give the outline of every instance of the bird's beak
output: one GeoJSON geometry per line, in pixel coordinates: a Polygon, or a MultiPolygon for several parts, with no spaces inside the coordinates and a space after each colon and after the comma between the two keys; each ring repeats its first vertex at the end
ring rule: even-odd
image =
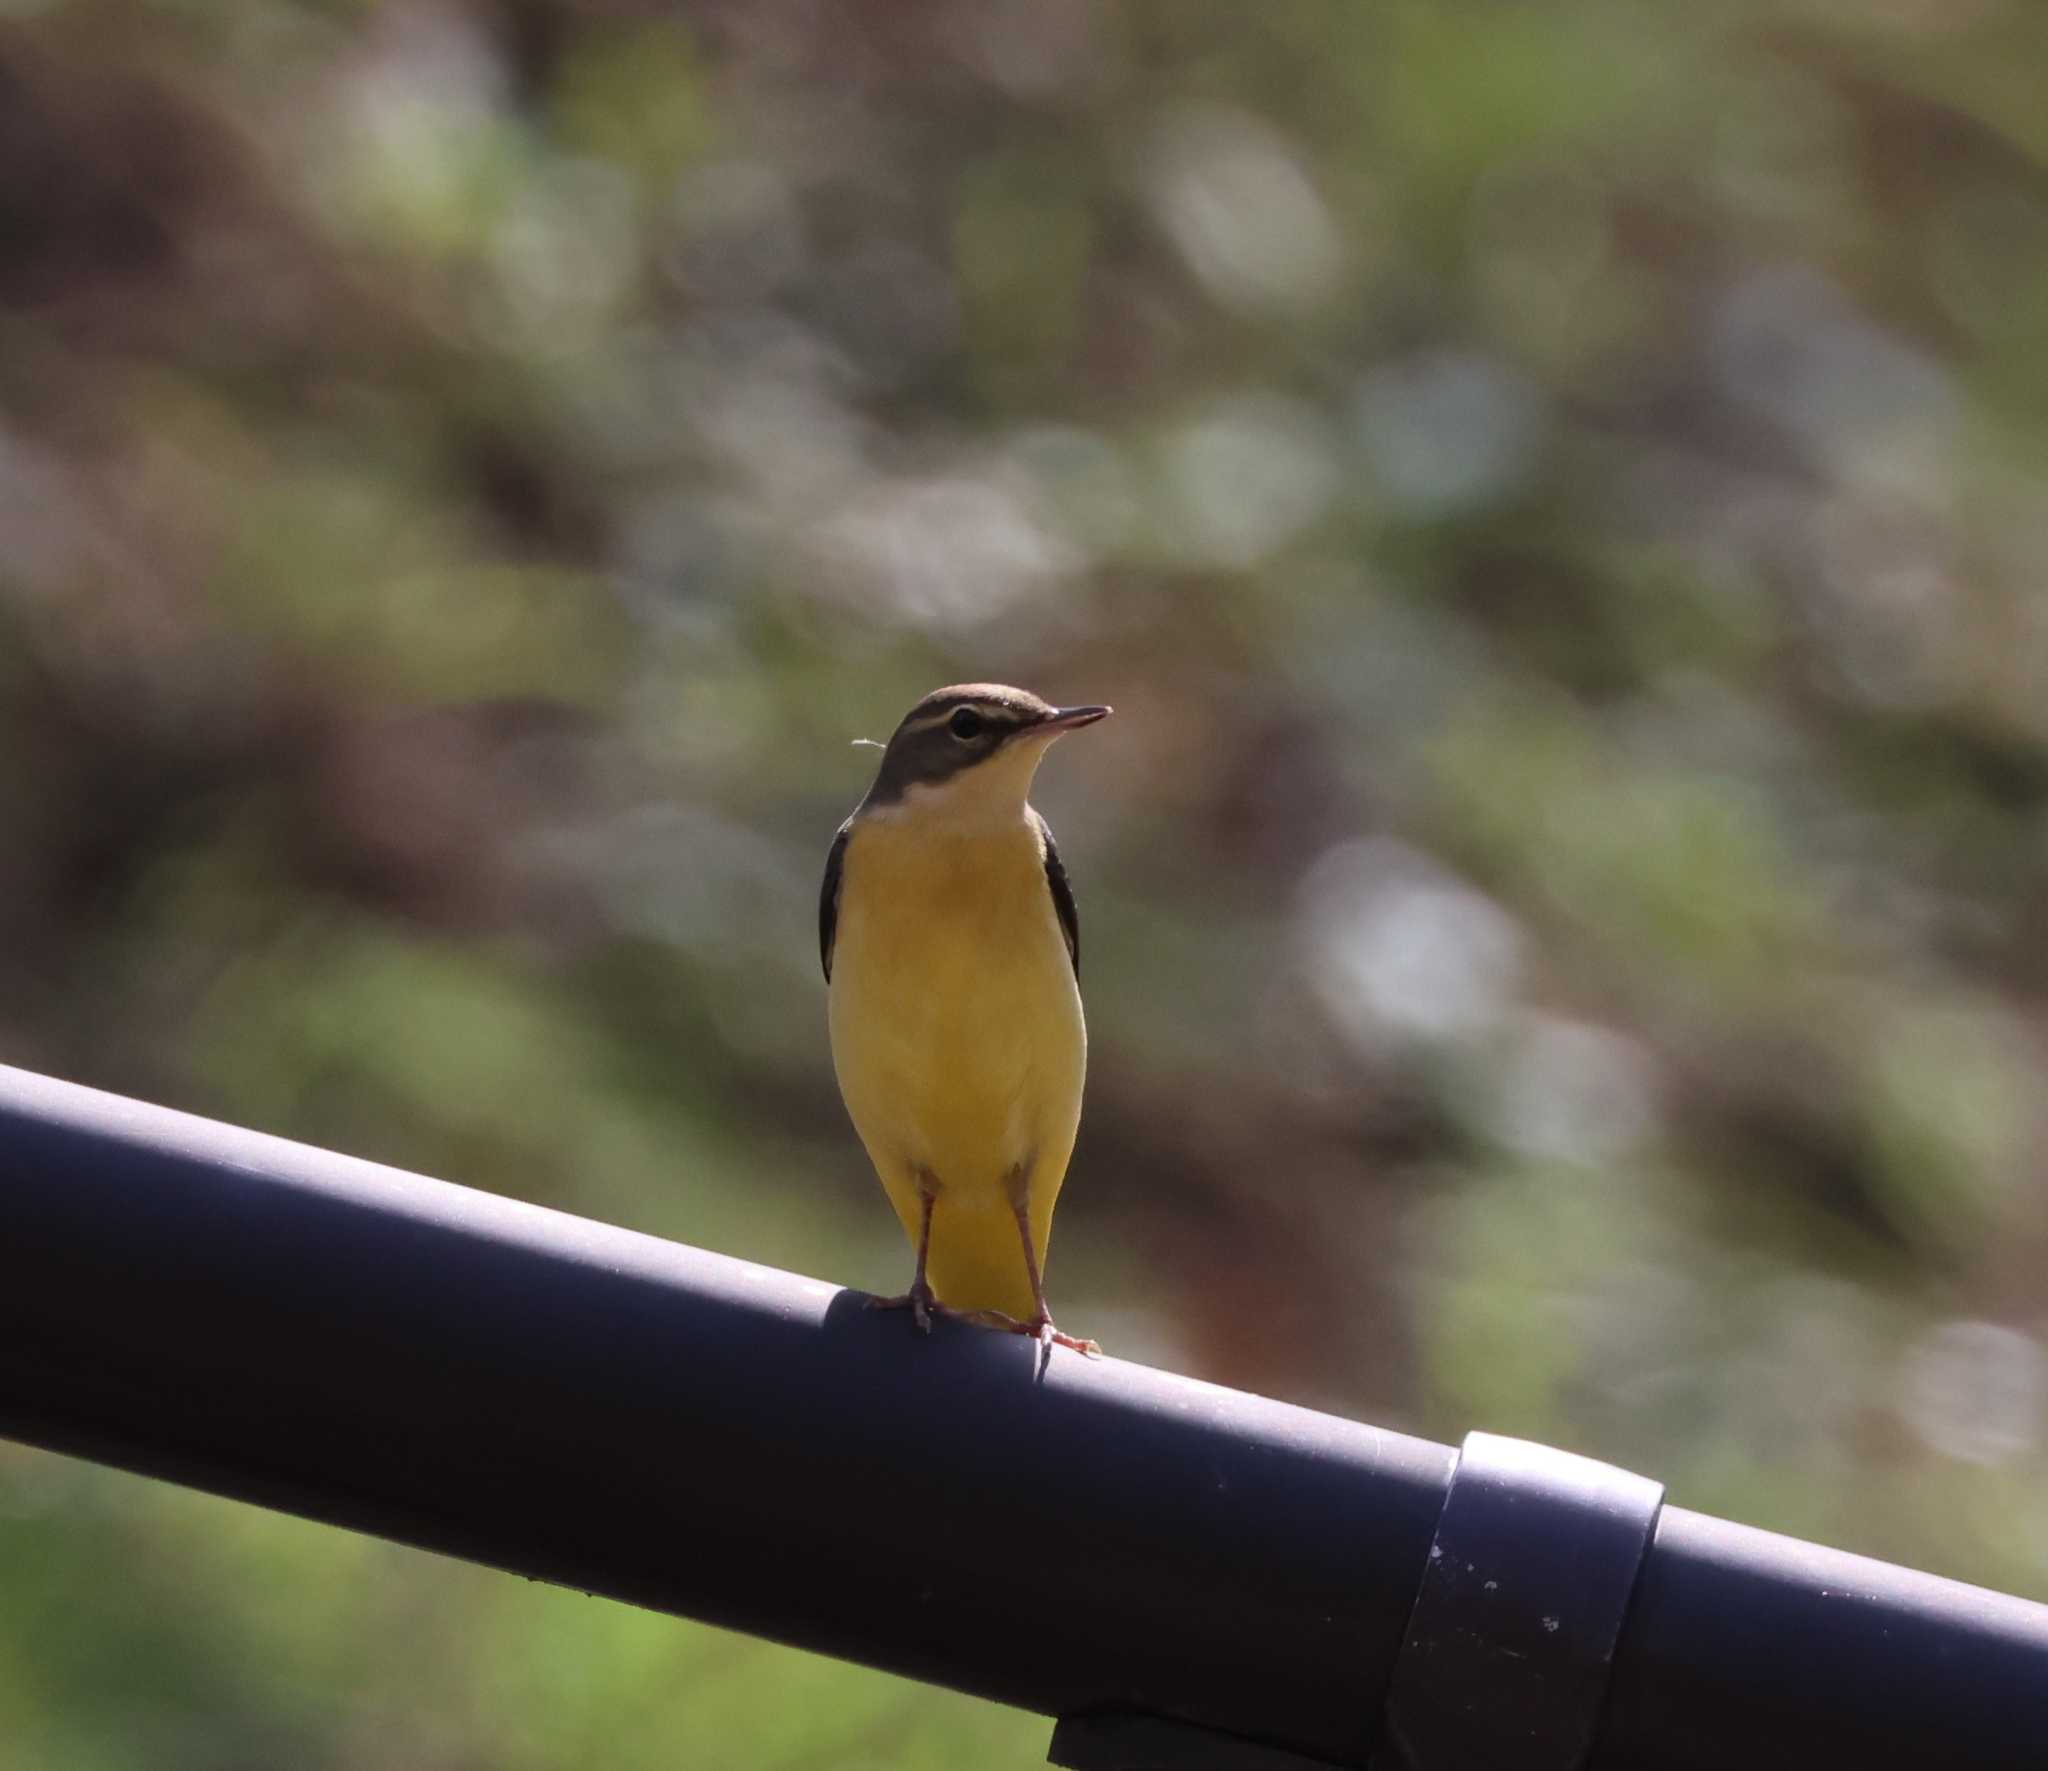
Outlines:
{"type": "Polygon", "coordinates": [[[1110,715],[1113,709],[1105,705],[1084,705],[1056,709],[1037,724],[1035,729],[1040,732],[1058,734],[1092,724],[1110,715]]]}

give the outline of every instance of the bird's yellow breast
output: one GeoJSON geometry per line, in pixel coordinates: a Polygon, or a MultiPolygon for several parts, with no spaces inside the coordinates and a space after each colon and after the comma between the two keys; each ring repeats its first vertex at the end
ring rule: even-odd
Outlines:
{"type": "Polygon", "coordinates": [[[901,807],[855,820],[844,852],[830,990],[830,1029],[835,1068],[854,1123],[900,1215],[914,1238],[923,1187],[936,1186],[930,1278],[942,1302],[1024,1315],[1032,1308],[1012,1203],[1024,1199],[1040,1257],[1077,1128],[1085,1069],[1086,1038],[1079,992],[1046,877],[1040,833],[1029,815],[968,823],[901,807]]]}

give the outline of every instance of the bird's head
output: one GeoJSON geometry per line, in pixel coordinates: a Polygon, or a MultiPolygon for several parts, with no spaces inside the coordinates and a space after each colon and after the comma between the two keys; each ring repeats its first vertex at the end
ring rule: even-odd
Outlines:
{"type": "Polygon", "coordinates": [[[1022,689],[986,683],[948,686],[925,695],[905,715],[892,736],[862,810],[881,813],[895,807],[981,809],[1004,814],[1021,810],[1040,759],[1057,737],[1106,717],[1113,710],[1101,705],[1057,707],[1022,689]]]}

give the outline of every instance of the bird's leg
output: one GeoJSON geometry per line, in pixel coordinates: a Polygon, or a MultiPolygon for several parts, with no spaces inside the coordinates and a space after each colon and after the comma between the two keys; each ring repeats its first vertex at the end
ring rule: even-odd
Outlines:
{"type": "Polygon", "coordinates": [[[1062,1345],[1091,1358],[1101,1358],[1102,1350],[1097,1342],[1068,1334],[1056,1328],[1050,1316],[1029,1219],[1028,1196],[1020,1185],[1015,1191],[1012,1203],[1034,1301],[1034,1316],[1030,1322],[1021,1322],[1005,1313],[992,1311],[976,1312],[977,1318],[994,1326],[1031,1337],[1044,1346],[1062,1345]]]}
{"type": "Polygon", "coordinates": [[[930,1334],[935,1298],[926,1276],[926,1271],[936,1193],[930,1176],[919,1174],[921,1209],[913,1282],[907,1293],[891,1297],[871,1297],[866,1306],[871,1310],[909,1308],[915,1327],[920,1333],[930,1334]]]}

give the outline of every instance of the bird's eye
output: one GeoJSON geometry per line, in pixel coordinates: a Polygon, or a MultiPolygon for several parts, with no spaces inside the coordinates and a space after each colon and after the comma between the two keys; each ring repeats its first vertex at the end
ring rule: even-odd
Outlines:
{"type": "Polygon", "coordinates": [[[984,723],[982,715],[971,707],[961,707],[952,714],[948,722],[948,729],[955,738],[964,741],[970,741],[982,734],[984,723]]]}

